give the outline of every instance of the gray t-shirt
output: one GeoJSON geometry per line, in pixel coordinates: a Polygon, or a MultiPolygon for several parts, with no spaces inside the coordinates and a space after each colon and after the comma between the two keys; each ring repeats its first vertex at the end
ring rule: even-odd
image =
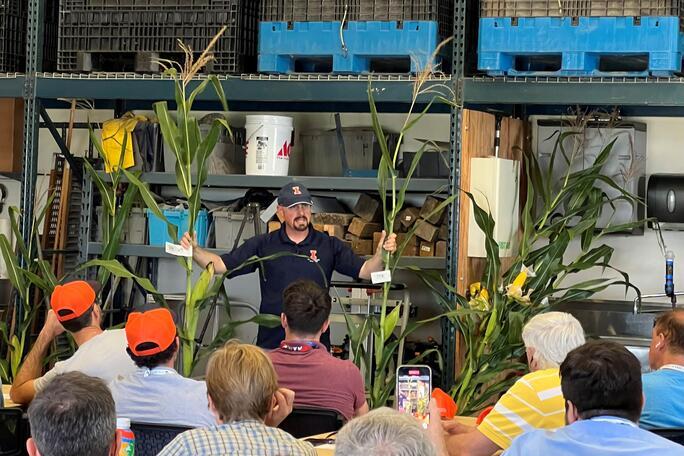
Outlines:
{"type": "Polygon", "coordinates": [[[216,424],[215,418],[208,408],[207,391],[205,382],[186,378],[177,373],[174,369],[166,367],[157,367],[153,369],[139,368],[133,373],[123,376],[118,376],[109,386],[116,404],[117,417],[128,418],[133,422],[163,424],[193,427],[201,427],[212,426],[216,424]]]}
{"type": "Polygon", "coordinates": [[[50,380],[59,374],[74,371],[78,371],[91,376],[100,378],[107,383],[111,381],[118,375],[123,375],[134,372],[137,368],[126,351],[127,343],[125,332],[122,328],[114,330],[107,330],[89,340],[78,348],[70,358],[56,363],[53,368],[40,378],[35,379],[34,385],[36,392],[42,390],[50,380]]]}

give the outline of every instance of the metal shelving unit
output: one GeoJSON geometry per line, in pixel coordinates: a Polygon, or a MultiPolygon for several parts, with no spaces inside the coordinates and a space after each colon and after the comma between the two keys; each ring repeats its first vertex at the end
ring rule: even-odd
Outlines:
{"type": "Polygon", "coordinates": [[[621,106],[635,112],[662,111],[661,115],[668,112],[665,108],[684,108],[684,78],[677,77],[667,78],[646,78],[612,77],[593,78],[585,77],[570,78],[550,77],[510,77],[504,78],[473,77],[462,79],[463,100],[466,105],[477,105],[494,106],[501,105],[552,106],[561,108],[566,106],[583,105],[621,106]]]}
{"type": "MultiPolygon", "coordinates": [[[[377,104],[392,103],[404,105],[411,100],[414,77],[401,75],[286,75],[280,76],[258,75],[226,76],[218,76],[228,99],[232,102],[248,102],[254,104],[270,102],[325,103],[368,103],[367,87],[371,83],[377,104]]],[[[173,100],[173,87],[171,78],[163,75],[140,75],[132,73],[106,73],[84,74],[42,73],[38,76],[36,96],[40,98],[86,98],[100,100],[115,100],[119,99],[156,101],[163,100],[173,100]]],[[[452,80],[450,76],[432,78],[425,87],[445,85],[452,86],[452,80]]],[[[200,101],[215,101],[216,97],[212,90],[207,90],[196,99],[200,101]]],[[[417,104],[427,104],[433,96],[428,93],[423,93],[417,97],[417,104]]],[[[202,80],[202,76],[198,75],[196,85],[202,80]]]]}
{"type": "MultiPolygon", "coordinates": [[[[255,188],[278,189],[294,179],[303,184],[310,190],[325,191],[377,191],[377,180],[373,178],[343,177],[313,176],[262,176],[240,175],[209,175],[205,182],[205,187],[237,188],[244,189],[255,188]]],[[[420,193],[445,193],[449,183],[448,179],[426,179],[412,179],[409,185],[409,192],[420,193]]],[[[176,185],[175,174],[167,172],[152,172],[140,174],[141,180],[151,185],[176,185]]],[[[103,172],[99,175],[105,180],[109,180],[110,176],[103,172]]],[[[397,186],[403,185],[404,179],[397,179],[397,186]]]]}
{"type": "MultiPolygon", "coordinates": [[[[30,220],[32,204],[35,196],[39,120],[45,107],[67,107],[58,100],[74,98],[93,100],[96,107],[112,106],[130,109],[150,106],[153,101],[166,100],[174,104],[172,80],[165,76],[114,73],[80,74],[44,73],[41,68],[42,36],[39,25],[42,19],[45,0],[29,0],[29,18],[26,74],[0,74],[0,97],[19,97],[25,100],[25,120],[22,180],[22,202],[25,218],[30,220]]],[[[423,87],[423,91],[413,101],[414,77],[403,75],[299,75],[293,76],[242,75],[219,77],[232,110],[257,111],[330,112],[368,112],[368,86],[372,87],[379,112],[406,112],[415,100],[415,109],[419,110],[430,102],[434,93],[431,89],[443,88],[460,94],[460,78],[450,75],[432,77],[423,87]]],[[[458,188],[458,131],[460,127],[460,109],[452,109],[436,103],[429,112],[450,113],[452,120],[452,172],[449,179],[414,179],[409,190],[414,193],[453,192],[458,188]]],[[[376,179],[300,176],[300,180],[312,189],[322,191],[372,191],[377,189],[376,179]]],[[[206,186],[232,188],[279,188],[288,178],[282,177],[261,179],[254,176],[209,176],[206,186]]],[[[427,269],[447,269],[449,278],[456,278],[457,243],[449,242],[447,257],[407,257],[401,262],[427,269]]],[[[84,257],[101,252],[103,244],[90,242],[90,219],[93,184],[87,177],[83,185],[84,199],[81,234],[84,257]]],[[[455,14],[457,20],[454,53],[460,56],[461,65],[453,68],[462,68],[464,45],[465,0],[456,0],[455,14]]],[[[123,244],[119,252],[123,255],[157,258],[166,257],[160,247],[123,244]]],[[[445,324],[444,348],[448,369],[454,369],[455,327],[445,324]]],[[[176,185],[172,173],[147,173],[142,178],[153,185],[176,185]]],[[[214,94],[209,90],[198,99],[198,109],[218,109],[214,94]]],[[[458,223],[458,203],[449,213],[451,240],[455,239],[458,223]]],[[[58,144],[65,151],[59,134],[53,133],[58,144]]],[[[44,121],[52,125],[46,113],[44,121]]],[[[463,71],[459,70],[453,74],[461,75],[463,71]]]]}
{"type": "Polygon", "coordinates": [[[25,77],[23,74],[15,73],[0,73],[0,98],[21,98],[24,94],[25,77]]]}

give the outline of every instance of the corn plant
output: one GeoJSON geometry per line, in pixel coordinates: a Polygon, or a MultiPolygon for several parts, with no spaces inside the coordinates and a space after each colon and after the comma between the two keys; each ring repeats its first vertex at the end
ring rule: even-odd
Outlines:
{"type": "MultiPolygon", "coordinates": [[[[519,253],[507,270],[501,271],[498,245],[493,236],[494,221],[489,213],[476,204],[471,194],[464,193],[473,203],[474,219],[485,235],[486,263],[481,281],[470,286],[468,297],[461,296],[438,274],[416,271],[445,309],[459,308],[449,317],[462,335],[462,360],[452,392],[462,414],[470,414],[489,404],[510,387],[527,366],[520,361],[525,351],[521,337],[523,325],[533,316],[549,309],[550,305],[578,299],[586,299],[610,286],[622,286],[637,290],[630,282],[628,275],[610,265],[613,248],[597,242],[607,234],[627,230],[643,224],[644,220],[600,228],[596,226],[602,210],[609,210],[619,201],[628,201],[632,206],[643,203],[621,188],[609,177],[602,174],[602,169],[611,153],[615,140],[603,148],[591,166],[576,172],[568,171],[559,182],[551,182],[551,169],[542,170],[534,154],[526,150],[524,157],[527,193],[522,213],[522,230],[519,253]],[[571,279],[576,273],[596,269],[598,278],[578,282],[571,279]],[[572,240],[579,240],[581,252],[573,257],[567,250],[572,240]],[[616,196],[609,197],[599,184],[620,190],[616,196]],[[604,270],[612,270],[616,277],[603,277],[604,270]],[[455,302],[449,300],[449,291],[455,302]]],[[[559,134],[551,160],[565,160],[568,165],[580,154],[565,150],[563,143],[569,136],[580,135],[581,130],[559,134]]]]}
{"type": "MultiPolygon", "coordinates": [[[[123,160],[128,141],[133,139],[125,132],[118,164],[107,163],[107,158],[100,140],[91,126],[89,130],[91,142],[95,147],[99,154],[105,161],[105,169],[110,171],[108,180],[103,179],[88,161],[84,159],[84,168],[100,192],[103,208],[102,217],[98,222],[102,229],[103,250],[100,259],[105,261],[112,260],[116,257],[122,239],[124,227],[133,207],[140,199],[138,186],[124,183],[124,177],[123,160]],[[122,198],[118,197],[119,191],[124,188],[122,198]]],[[[110,281],[111,273],[107,268],[100,266],[97,272],[97,280],[104,289],[105,284],[110,283],[109,296],[104,302],[104,307],[108,309],[122,277],[116,276],[110,281]]]]}
{"type": "Polygon", "coordinates": [[[0,234],[0,252],[5,262],[8,276],[14,291],[9,303],[9,309],[6,316],[7,320],[0,323],[0,334],[7,350],[0,362],[0,374],[3,382],[11,383],[20,368],[26,350],[31,328],[40,310],[48,308],[50,296],[57,282],[49,262],[43,258],[38,231],[54,198],[54,194],[49,196],[45,205],[31,222],[30,237],[26,242],[22,237],[18,222],[22,216],[20,211],[15,207],[9,207],[11,229],[16,242],[16,250],[4,234],[0,234]],[[37,292],[41,297],[40,303],[46,305],[33,305],[37,292]]]}
{"type": "MultiPolygon", "coordinates": [[[[424,116],[435,102],[451,103],[453,96],[450,88],[445,85],[436,84],[424,87],[432,72],[431,68],[419,73],[413,87],[412,98],[409,110],[400,129],[396,145],[390,149],[374,99],[374,88],[369,84],[368,97],[373,128],[381,153],[378,169],[377,185],[383,209],[383,224],[386,233],[391,233],[400,211],[403,209],[406,195],[413,175],[426,149],[432,143],[424,141],[414,156],[404,179],[400,182],[399,157],[401,142],[407,134],[424,116]],[[419,95],[432,97],[422,110],[414,112],[419,95]]],[[[384,406],[388,401],[394,389],[397,354],[401,342],[421,325],[441,318],[443,315],[410,324],[402,333],[395,335],[395,328],[400,317],[401,305],[388,312],[387,304],[390,290],[390,283],[384,283],[382,291],[382,303],[379,315],[372,315],[358,328],[347,317],[347,326],[350,336],[355,363],[369,372],[367,387],[370,407],[384,406]],[[373,341],[373,363],[363,344],[370,334],[373,341]]],[[[405,241],[398,245],[395,253],[383,252],[383,264],[394,275],[399,263],[400,257],[417,228],[416,224],[408,231],[405,241]]],[[[453,195],[444,199],[427,217],[444,210],[454,199],[453,195]]],[[[416,363],[434,351],[430,351],[408,362],[416,363]]]]}
{"type": "MultiPolygon", "coordinates": [[[[194,77],[213,57],[210,51],[226,27],[212,39],[207,49],[195,60],[191,49],[179,41],[179,45],[185,54],[185,61],[183,65],[167,60],[159,61],[165,69],[165,74],[171,77],[174,87],[176,106],[175,114],[170,113],[167,101],[158,102],[153,105],[166,144],[173,152],[176,158],[175,170],[177,187],[188,203],[189,234],[193,237],[195,225],[201,206],[200,191],[207,177],[206,161],[213,150],[223,129],[231,133],[228,123],[224,117],[215,118],[208,133],[204,137],[200,131],[198,119],[191,113],[194,100],[211,84],[224,110],[229,110],[221,84],[213,74],[200,82],[196,87],[192,87],[194,77]],[[197,172],[194,181],[192,170],[194,164],[197,172]]],[[[189,376],[195,359],[195,338],[198,324],[200,303],[205,299],[214,275],[214,268],[211,264],[201,273],[197,281],[193,284],[193,260],[187,258],[179,258],[179,262],[186,271],[186,288],[184,313],[180,329],[182,370],[184,375],[189,376]]],[[[175,242],[179,241],[177,228],[167,220],[148,187],[134,174],[124,170],[125,176],[139,191],[147,207],[159,218],[166,222],[170,236],[175,242]]]]}

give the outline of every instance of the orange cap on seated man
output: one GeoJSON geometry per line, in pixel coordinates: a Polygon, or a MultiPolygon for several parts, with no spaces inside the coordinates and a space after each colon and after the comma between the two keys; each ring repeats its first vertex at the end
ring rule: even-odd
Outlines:
{"type": "Polygon", "coordinates": [[[79,317],[87,312],[95,304],[96,292],[91,284],[85,281],[74,281],[61,285],[55,286],[51,298],[50,304],[57,317],[60,322],[64,322],[72,320],[79,317]]]}
{"type": "Polygon", "coordinates": [[[174,323],[173,318],[169,310],[164,308],[158,308],[143,313],[139,312],[134,312],[129,315],[125,328],[126,335],[130,351],[137,356],[150,356],[164,351],[172,344],[176,337],[176,327],[174,323]]]}

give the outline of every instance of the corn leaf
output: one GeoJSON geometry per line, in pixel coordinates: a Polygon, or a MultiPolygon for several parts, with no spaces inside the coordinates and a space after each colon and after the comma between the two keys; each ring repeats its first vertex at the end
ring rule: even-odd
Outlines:
{"type": "Polygon", "coordinates": [[[16,257],[8,240],[4,234],[0,234],[0,252],[2,255],[7,269],[8,277],[10,281],[22,300],[25,300],[27,291],[25,288],[25,283],[16,257]]]}
{"type": "Polygon", "coordinates": [[[113,259],[109,260],[94,259],[80,265],[76,268],[75,272],[82,271],[92,267],[103,267],[116,277],[134,280],[137,284],[154,297],[156,302],[166,306],[165,300],[162,294],[158,292],[149,279],[135,275],[127,269],[118,261],[113,259]]]}
{"type": "Polygon", "coordinates": [[[114,216],[116,207],[115,198],[113,191],[104,181],[97,172],[87,160],[83,160],[84,167],[87,173],[88,173],[98,189],[101,195],[104,208],[111,216],[114,216]]]}
{"type": "Polygon", "coordinates": [[[178,236],[177,227],[169,222],[159,207],[152,193],[149,189],[148,185],[140,180],[137,175],[126,170],[122,170],[129,182],[136,186],[146,206],[155,216],[164,221],[167,225],[168,234],[173,240],[178,241],[178,236]]]}

